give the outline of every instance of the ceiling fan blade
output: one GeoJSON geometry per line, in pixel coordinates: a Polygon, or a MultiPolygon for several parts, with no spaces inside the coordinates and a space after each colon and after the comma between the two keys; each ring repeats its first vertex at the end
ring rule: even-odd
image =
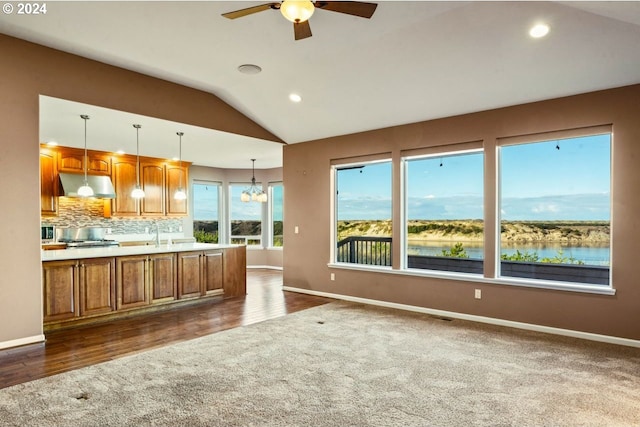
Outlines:
{"type": "Polygon", "coordinates": [[[295,40],[300,40],[306,38],[311,37],[312,35],[309,22],[308,20],[298,23],[294,23],[294,30],[295,40]]]}
{"type": "Polygon", "coordinates": [[[269,9],[280,9],[280,3],[268,3],[264,4],[247,8],[226,13],[221,15],[229,19],[234,19],[242,17],[269,9]]]}
{"type": "Polygon", "coordinates": [[[320,9],[343,13],[364,18],[371,18],[377,7],[376,3],[352,1],[315,1],[315,7],[320,9]]]}

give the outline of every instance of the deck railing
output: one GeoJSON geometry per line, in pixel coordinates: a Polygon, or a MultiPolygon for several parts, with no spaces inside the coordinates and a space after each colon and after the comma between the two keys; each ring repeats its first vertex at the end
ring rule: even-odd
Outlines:
{"type": "Polygon", "coordinates": [[[392,254],[392,237],[386,237],[350,236],[338,242],[337,247],[337,261],[341,262],[370,265],[391,266],[392,254]]]}
{"type": "MultiPolygon", "coordinates": [[[[515,277],[603,285],[608,286],[610,282],[610,270],[608,266],[581,265],[515,261],[506,261],[502,260],[501,265],[501,277],[515,277]]],[[[392,260],[392,239],[388,237],[351,236],[338,242],[337,247],[337,262],[370,265],[391,266],[392,260]]],[[[407,260],[407,267],[411,269],[419,269],[445,271],[462,273],[483,274],[483,260],[477,259],[435,256],[408,255],[407,260]]]]}

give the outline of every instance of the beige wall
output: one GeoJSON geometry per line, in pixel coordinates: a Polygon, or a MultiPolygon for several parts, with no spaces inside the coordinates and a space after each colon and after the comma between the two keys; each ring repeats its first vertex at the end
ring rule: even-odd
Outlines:
{"type": "MultiPolygon", "coordinates": [[[[285,212],[284,285],[314,291],[331,293],[580,331],[640,340],[640,281],[638,277],[638,257],[640,197],[638,191],[640,187],[640,85],[395,127],[288,146],[284,146],[284,183],[286,190],[285,212]],[[495,206],[496,142],[499,138],[609,124],[613,125],[612,270],[614,296],[442,279],[331,268],[327,264],[330,260],[330,161],[337,159],[380,153],[391,153],[394,166],[394,200],[398,202],[400,194],[399,160],[401,150],[482,140],[485,150],[485,209],[486,245],[491,245],[495,229],[495,206]],[[482,288],[482,300],[473,298],[475,288],[482,288]],[[336,281],[330,281],[330,272],[336,273],[336,281]],[[301,233],[292,233],[297,224],[301,233]]],[[[394,203],[394,219],[398,225],[400,217],[399,203],[394,203]]],[[[394,266],[399,265],[400,249],[394,245],[394,266]]],[[[394,227],[394,239],[398,242],[400,230],[394,227]]],[[[493,257],[484,259],[486,264],[493,265],[493,257]]]]}
{"type": "MultiPolygon", "coordinates": [[[[221,192],[221,196],[223,199],[223,206],[221,215],[227,215],[228,197],[228,185],[234,183],[251,183],[252,169],[224,169],[196,166],[190,167],[190,181],[210,181],[220,183],[222,187],[221,192]]],[[[279,249],[268,248],[260,249],[248,247],[247,252],[247,267],[265,267],[282,268],[283,262],[283,251],[279,249]]],[[[266,191],[269,183],[282,182],[282,168],[275,168],[271,169],[256,169],[255,174],[256,182],[262,185],[263,190],[266,191]]],[[[262,241],[267,245],[269,228],[264,224],[262,230],[262,241]]],[[[262,204],[263,210],[263,219],[268,217],[267,212],[268,204],[262,204]]],[[[193,231],[192,223],[185,229],[185,233],[192,235],[193,231]]],[[[193,205],[190,205],[190,212],[193,213],[193,205]]],[[[192,198],[190,203],[194,203],[192,198]]]]}
{"type": "Polygon", "coordinates": [[[39,95],[46,95],[169,120],[280,142],[279,139],[226,104],[218,98],[210,94],[26,42],[0,34],[0,51],[3,57],[0,66],[0,192],[0,347],[20,344],[42,338],[42,304],[39,226],[40,222],[39,175],[39,95]]]}

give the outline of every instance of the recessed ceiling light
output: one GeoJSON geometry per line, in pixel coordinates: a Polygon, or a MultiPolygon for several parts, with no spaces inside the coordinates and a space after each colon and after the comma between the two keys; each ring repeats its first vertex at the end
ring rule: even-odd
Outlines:
{"type": "Polygon", "coordinates": [[[295,102],[293,103],[298,103],[302,101],[302,97],[298,94],[294,93],[291,93],[289,96],[290,101],[295,102]]]}
{"type": "Polygon", "coordinates": [[[239,71],[244,74],[249,74],[251,75],[260,73],[263,70],[258,65],[252,64],[244,64],[239,66],[238,67],[238,71],[239,71]]]}
{"type": "Polygon", "coordinates": [[[539,38],[543,37],[547,35],[549,31],[549,26],[545,24],[536,24],[530,29],[529,34],[531,37],[535,38],[539,38]]]}

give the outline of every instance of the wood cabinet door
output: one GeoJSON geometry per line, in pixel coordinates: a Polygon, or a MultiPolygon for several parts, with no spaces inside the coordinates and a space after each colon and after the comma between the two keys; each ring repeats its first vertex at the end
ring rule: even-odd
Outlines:
{"type": "Polygon", "coordinates": [[[136,178],[136,174],[137,166],[135,158],[119,158],[113,160],[112,169],[112,180],[116,194],[116,198],[112,202],[112,214],[122,216],[138,215],[138,208],[139,202],[135,199],[131,197],[131,193],[137,183],[136,178]]]}
{"type": "Polygon", "coordinates": [[[207,295],[223,288],[223,255],[222,251],[207,251],[203,253],[202,262],[202,273],[204,290],[207,295]]]}
{"type": "Polygon", "coordinates": [[[138,307],[148,305],[150,301],[149,296],[148,259],[147,255],[117,257],[117,308],[118,310],[138,307]]]}
{"type": "Polygon", "coordinates": [[[41,150],[40,155],[40,174],[41,196],[41,215],[46,216],[58,215],[58,184],[57,161],[57,155],[54,151],[48,150],[41,150]]]}
{"type": "Polygon", "coordinates": [[[198,297],[203,294],[201,280],[201,262],[202,252],[182,252],[177,254],[178,260],[178,298],[180,299],[194,297],[198,297]]]}
{"type": "Polygon", "coordinates": [[[188,195],[188,166],[183,166],[168,164],[166,166],[166,215],[177,215],[182,216],[187,215],[187,200],[175,200],[174,195],[180,186],[188,195]]]}
{"type": "Polygon", "coordinates": [[[80,316],[85,316],[108,313],[115,310],[115,258],[105,258],[85,259],[79,260],[79,273],[80,316]]]}
{"type": "Polygon", "coordinates": [[[150,256],[150,263],[149,267],[150,271],[151,287],[151,300],[153,303],[170,301],[177,299],[177,268],[176,255],[173,253],[155,254],[150,256]]]}
{"type": "Polygon", "coordinates": [[[238,246],[240,247],[229,248],[225,249],[223,260],[223,278],[224,296],[229,297],[242,296],[246,295],[246,246],[238,246]]]}
{"type": "Polygon", "coordinates": [[[165,173],[163,164],[154,162],[145,162],[140,164],[140,175],[141,185],[145,193],[145,197],[141,201],[141,215],[164,215],[165,211],[164,208],[165,204],[164,195],[164,177],[165,173]]]}
{"type": "Polygon", "coordinates": [[[71,261],[51,261],[42,263],[43,275],[43,308],[44,322],[57,321],[70,319],[79,315],[77,277],[77,262],[73,260],[71,261]]]}
{"type": "MultiPolygon", "coordinates": [[[[67,148],[59,149],[58,170],[64,172],[84,172],[84,149],[67,148]]],[[[88,150],[87,155],[88,159],[87,164],[87,171],[92,174],[109,175],[111,174],[111,160],[110,156],[104,153],[88,150]]]]}

